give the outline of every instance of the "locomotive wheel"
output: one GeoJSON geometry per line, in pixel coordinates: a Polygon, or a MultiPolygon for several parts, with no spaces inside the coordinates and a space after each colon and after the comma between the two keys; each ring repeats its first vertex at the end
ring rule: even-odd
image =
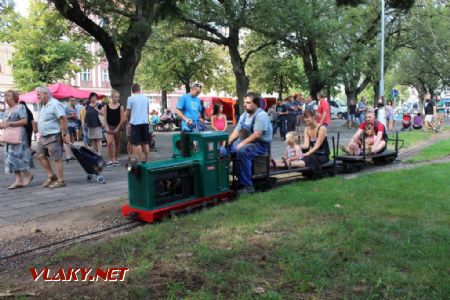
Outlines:
{"type": "Polygon", "coordinates": [[[358,172],[362,171],[364,169],[364,165],[360,164],[356,164],[358,165],[355,165],[353,169],[358,172]]]}

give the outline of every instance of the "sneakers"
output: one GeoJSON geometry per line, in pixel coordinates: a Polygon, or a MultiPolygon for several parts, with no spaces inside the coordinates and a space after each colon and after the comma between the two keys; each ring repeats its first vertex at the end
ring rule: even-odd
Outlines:
{"type": "Polygon", "coordinates": [[[236,195],[242,196],[240,195],[250,194],[255,192],[255,190],[253,186],[246,186],[244,187],[243,187],[236,192],[238,194],[236,195]]]}
{"type": "Polygon", "coordinates": [[[69,158],[65,158],[67,159],[65,160],[67,164],[74,160],[77,160],[73,157],[69,158]]]}
{"type": "Polygon", "coordinates": [[[110,161],[106,163],[106,167],[120,166],[121,164],[120,162],[116,160],[117,161],[110,161]]]}

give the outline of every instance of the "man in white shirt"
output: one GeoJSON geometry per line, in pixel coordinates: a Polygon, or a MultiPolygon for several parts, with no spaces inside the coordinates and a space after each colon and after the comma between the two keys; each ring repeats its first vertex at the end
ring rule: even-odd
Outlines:
{"type": "Polygon", "coordinates": [[[130,141],[132,148],[132,153],[135,159],[147,162],[149,157],[149,118],[148,114],[149,110],[149,99],[145,95],[141,94],[141,89],[139,84],[132,84],[132,91],[133,95],[128,98],[127,105],[127,118],[130,125],[130,141]],[[142,153],[144,153],[145,160],[141,160],[142,153]]]}

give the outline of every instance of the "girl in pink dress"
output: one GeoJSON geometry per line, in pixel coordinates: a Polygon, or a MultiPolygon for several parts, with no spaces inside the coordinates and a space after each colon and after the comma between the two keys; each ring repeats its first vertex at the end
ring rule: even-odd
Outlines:
{"type": "Polygon", "coordinates": [[[223,105],[221,104],[216,104],[213,109],[213,113],[211,117],[211,125],[214,131],[217,131],[226,132],[227,128],[227,119],[225,114],[223,114],[223,105]]]}

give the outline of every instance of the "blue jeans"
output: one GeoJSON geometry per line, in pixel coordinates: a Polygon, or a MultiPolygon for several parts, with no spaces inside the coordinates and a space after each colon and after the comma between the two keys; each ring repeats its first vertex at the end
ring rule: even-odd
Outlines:
{"type": "Polygon", "coordinates": [[[238,175],[238,181],[241,186],[246,187],[253,185],[252,180],[252,163],[255,157],[267,153],[269,148],[269,144],[257,142],[255,143],[248,144],[237,150],[236,155],[236,159],[238,175]]]}
{"type": "Polygon", "coordinates": [[[355,114],[350,114],[348,115],[348,119],[351,123],[352,121],[356,123],[356,118],[355,114]]]}
{"type": "Polygon", "coordinates": [[[360,113],[359,118],[359,124],[362,124],[365,120],[365,113],[360,113]]]}
{"type": "Polygon", "coordinates": [[[287,120],[285,119],[279,119],[281,120],[276,120],[276,121],[273,127],[273,135],[275,135],[278,128],[280,129],[280,136],[284,139],[287,132],[287,120]]]}
{"type": "Polygon", "coordinates": [[[86,125],[83,128],[83,143],[86,145],[90,144],[89,143],[88,133],[88,129],[86,125]]]}

